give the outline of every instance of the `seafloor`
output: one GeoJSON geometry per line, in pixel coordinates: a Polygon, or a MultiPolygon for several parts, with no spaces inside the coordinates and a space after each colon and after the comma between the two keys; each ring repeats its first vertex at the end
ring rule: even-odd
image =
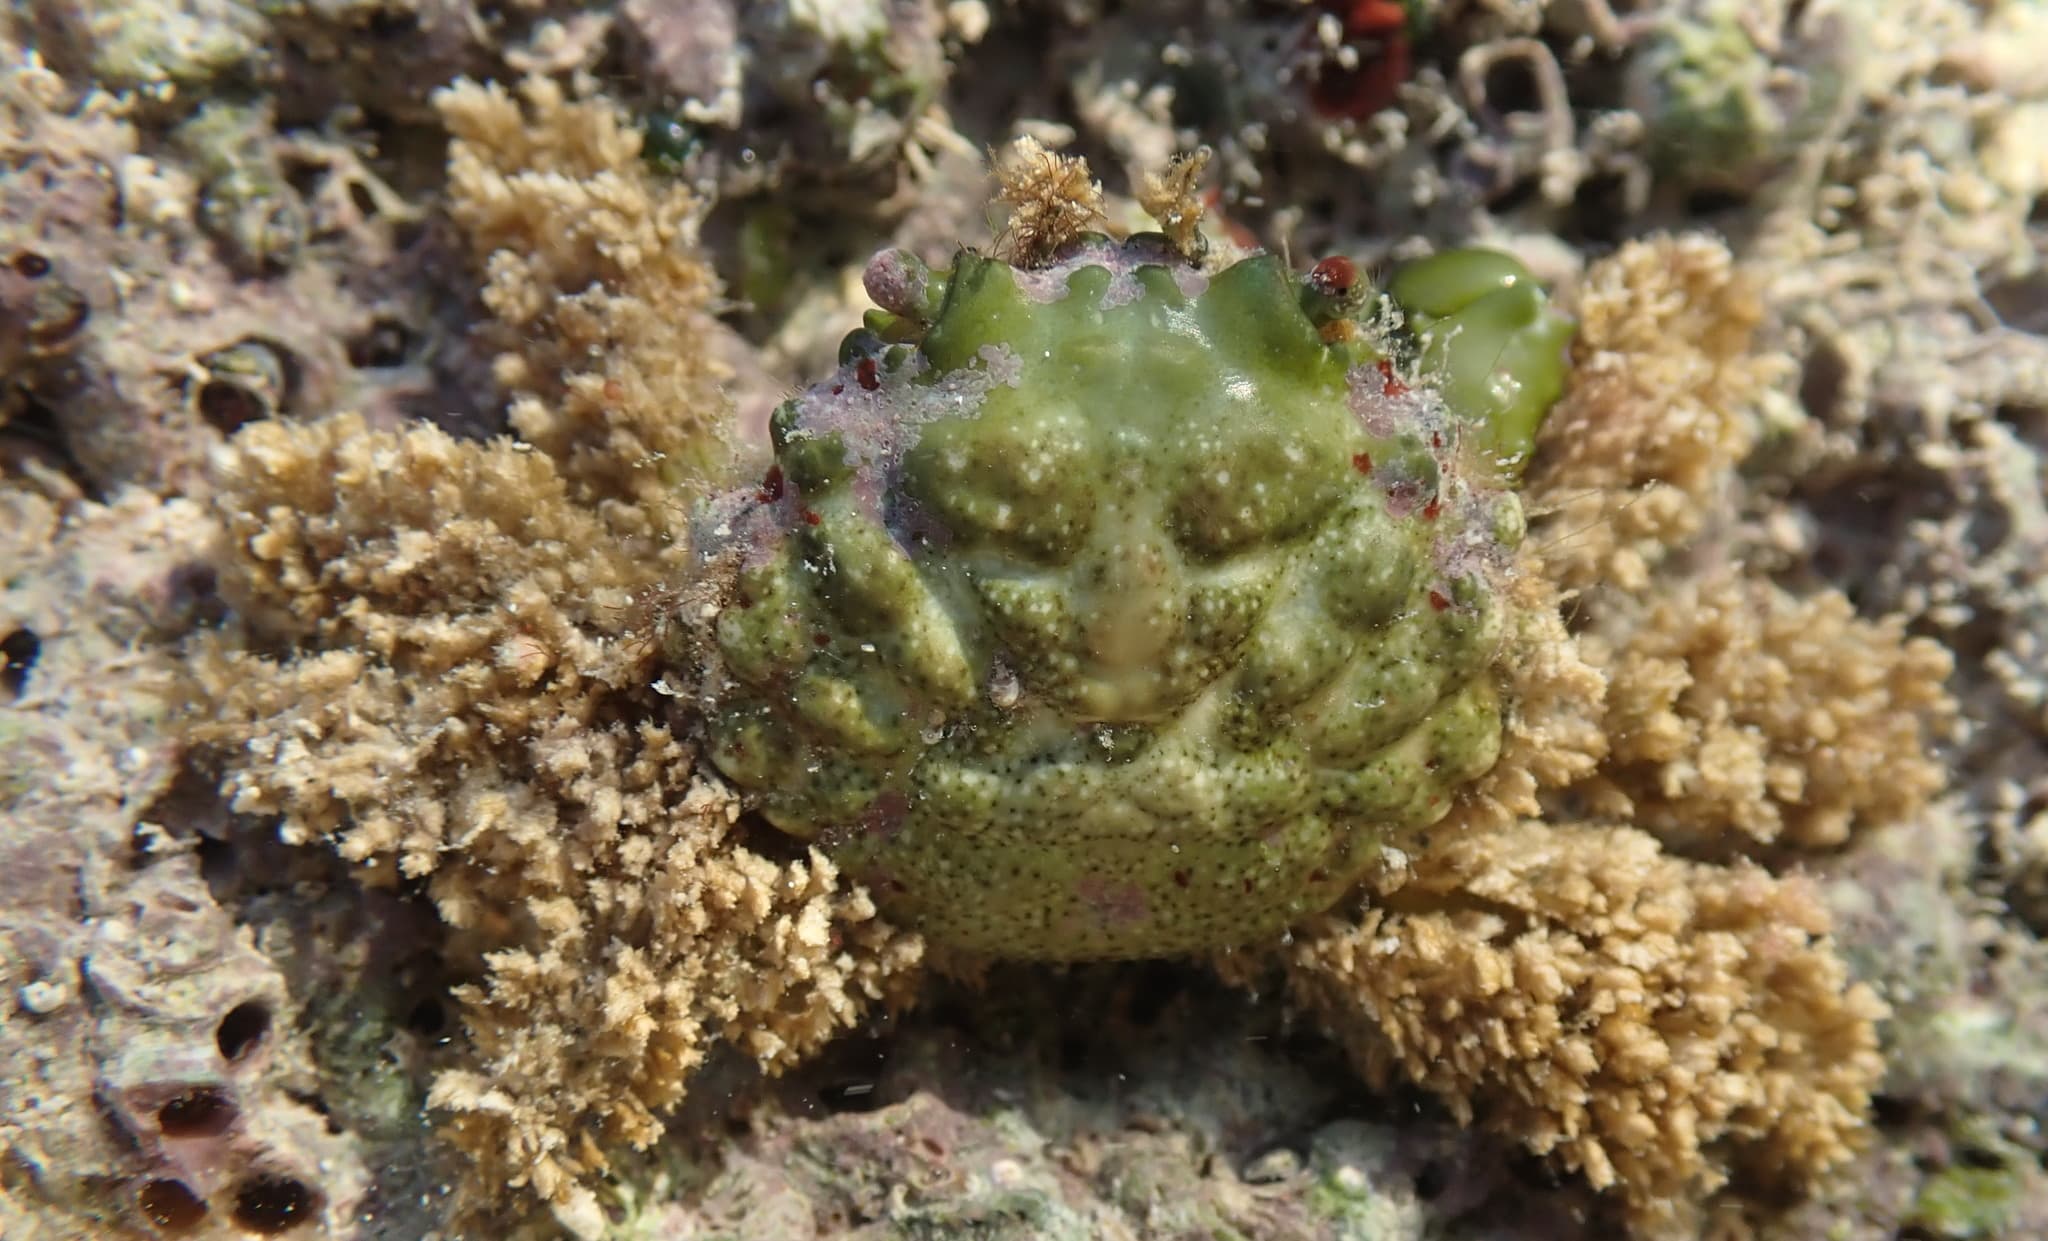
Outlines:
{"type": "Polygon", "coordinates": [[[1944,1241],[2048,1236],[2048,24],[2037,0],[617,0],[14,0],[0,96],[0,1236],[40,1238],[1569,1238],[1620,1235],[1944,1241]],[[662,615],[690,604],[687,508],[738,457],[753,478],[769,408],[835,367],[870,253],[895,244],[927,258],[1013,239],[988,164],[1019,137],[1089,162],[1112,230],[1147,226],[1135,200],[1179,151],[1211,150],[1198,186],[1213,247],[1350,256],[1371,272],[1452,244],[1511,250],[1582,320],[1572,383],[1529,477],[1534,574],[1557,592],[1552,657],[1528,675],[1588,711],[1513,823],[1424,851],[1391,901],[1220,961],[1035,966],[951,959],[881,918],[863,890],[747,814],[698,762],[692,720],[663,673],[662,615]]]}

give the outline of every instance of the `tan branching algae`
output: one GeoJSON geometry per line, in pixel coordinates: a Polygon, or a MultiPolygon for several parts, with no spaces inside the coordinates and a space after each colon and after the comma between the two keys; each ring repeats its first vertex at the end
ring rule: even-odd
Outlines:
{"type": "Polygon", "coordinates": [[[1543,467],[1533,472],[1527,494],[1539,536],[1549,536],[1551,572],[1562,586],[1575,587],[1603,581],[1639,590],[1668,550],[1697,536],[1762,431],[1761,398],[1791,364],[1782,355],[1750,348],[1765,307],[1755,280],[1735,270],[1727,247],[1703,235],[1633,242],[1587,272],[1575,307],[1580,323],[1573,345],[1573,386],[1547,422],[1539,449],[1543,467]]]}
{"type": "Polygon", "coordinates": [[[524,442],[461,443],[434,429],[374,433],[347,415],[300,427],[261,423],[237,440],[222,467],[217,503],[228,525],[235,576],[224,585],[269,641],[308,652],[280,660],[220,648],[200,666],[219,715],[202,732],[233,745],[230,786],[241,809],[281,814],[293,839],[329,839],[375,883],[421,877],[480,974],[461,994],[475,1070],[444,1074],[433,1091],[456,1141],[478,1159],[479,1187],[529,1186],[573,1232],[593,1236],[603,1224],[590,1184],[609,1147],[650,1142],[712,1042],[725,1038],[769,1068],[788,1064],[899,987],[920,946],[884,925],[821,857],[771,862],[740,842],[732,796],[703,779],[661,693],[652,601],[682,574],[678,481],[705,467],[724,405],[699,347],[712,283],[680,236],[692,204],[637,171],[634,136],[609,109],[533,87],[523,107],[497,91],[462,86],[447,93],[461,215],[477,229],[493,280],[486,295],[529,353],[504,358],[524,442]],[[593,354],[584,346],[610,333],[631,344],[593,354]]]}
{"type": "Polygon", "coordinates": [[[1927,639],[1904,640],[1901,620],[1861,621],[1839,592],[1798,599],[1780,588],[1724,572],[1684,584],[1649,605],[1628,645],[1598,655],[1611,677],[1604,728],[1611,740],[1609,760],[1592,786],[1600,812],[1647,827],[1669,843],[1712,850],[1740,849],[1743,841],[1814,849],[1840,846],[1854,828],[1913,818],[1945,784],[1943,769],[1924,749],[1923,736],[1951,725],[1955,707],[1943,687],[1953,663],[1946,649],[1927,639]]]}

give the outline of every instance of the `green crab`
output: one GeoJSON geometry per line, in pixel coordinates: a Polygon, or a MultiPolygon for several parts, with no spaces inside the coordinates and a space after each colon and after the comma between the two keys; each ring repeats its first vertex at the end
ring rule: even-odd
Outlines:
{"type": "Polygon", "coordinates": [[[758,485],[717,499],[702,514],[700,547],[721,599],[705,613],[695,651],[713,762],[780,829],[817,844],[873,890],[888,913],[945,946],[1012,957],[1072,959],[1168,955],[1247,943],[1333,905],[1377,862],[1387,831],[1434,822],[1499,755],[1503,713],[1497,671],[1510,621],[1505,584],[1525,521],[1513,486],[1543,415],[1561,392],[1570,327],[1519,262],[1492,251],[1448,252],[1405,268],[1378,294],[1340,257],[1300,275],[1269,253],[1209,271],[1160,234],[1085,235],[1028,266],[962,251],[945,271],[893,250],[870,263],[864,284],[879,308],[843,344],[838,372],[782,406],[771,423],[775,460],[758,485]]]}

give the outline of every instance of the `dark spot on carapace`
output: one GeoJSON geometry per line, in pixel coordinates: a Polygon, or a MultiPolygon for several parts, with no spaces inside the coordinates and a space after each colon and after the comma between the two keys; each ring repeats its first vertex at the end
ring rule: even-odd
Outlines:
{"type": "Polygon", "coordinates": [[[29,280],[40,279],[48,275],[52,269],[52,265],[46,256],[33,251],[22,251],[13,256],[12,265],[17,274],[29,280]]]}

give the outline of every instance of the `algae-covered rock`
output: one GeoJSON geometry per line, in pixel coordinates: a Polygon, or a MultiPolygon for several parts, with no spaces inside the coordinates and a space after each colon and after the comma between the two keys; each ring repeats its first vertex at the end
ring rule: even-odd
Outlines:
{"type": "Polygon", "coordinates": [[[883,308],[845,342],[840,372],[782,407],[772,425],[777,460],[758,487],[724,498],[707,515],[707,545],[732,582],[705,635],[716,665],[704,685],[715,761],[786,831],[820,842],[925,933],[962,947],[1056,958],[1147,955],[1246,941],[1331,905],[1377,858],[1384,829],[1430,823],[1497,757],[1502,719],[1493,668],[1507,627],[1502,587],[1524,520],[1509,483],[1556,383],[1564,327],[1510,259],[1443,256],[1396,291],[1418,309],[1418,336],[1366,332],[1357,318],[1369,300],[1347,261],[1329,260],[1303,279],[1268,254],[1206,273],[1154,235],[1119,242],[1084,236],[1037,270],[963,252],[947,274],[889,252],[868,268],[867,287],[883,308]]]}
{"type": "Polygon", "coordinates": [[[260,6],[237,0],[97,0],[67,11],[54,4],[36,6],[44,19],[75,27],[72,33],[89,52],[91,68],[98,79],[112,89],[132,89],[169,98],[181,91],[200,94],[216,79],[238,70],[260,54],[267,31],[260,6]]]}
{"type": "Polygon", "coordinates": [[[1988,1241],[1992,1238],[2040,1235],[2042,1177],[2038,1159],[2032,1151],[1998,1134],[1995,1126],[1980,1118],[1957,1123],[1948,1143],[1950,1156],[1946,1166],[1933,1171],[1921,1185],[1907,1220],[1910,1232],[1937,1241],[1988,1241]]]}
{"type": "Polygon", "coordinates": [[[1860,31],[1846,10],[1818,4],[1805,14],[1782,0],[1688,0],[1670,7],[1648,23],[1626,71],[1624,94],[1647,128],[1648,153],[1660,174],[1671,184],[1745,191],[1760,183],[1792,152],[1817,139],[1851,85],[1848,70],[1860,31]]]}

